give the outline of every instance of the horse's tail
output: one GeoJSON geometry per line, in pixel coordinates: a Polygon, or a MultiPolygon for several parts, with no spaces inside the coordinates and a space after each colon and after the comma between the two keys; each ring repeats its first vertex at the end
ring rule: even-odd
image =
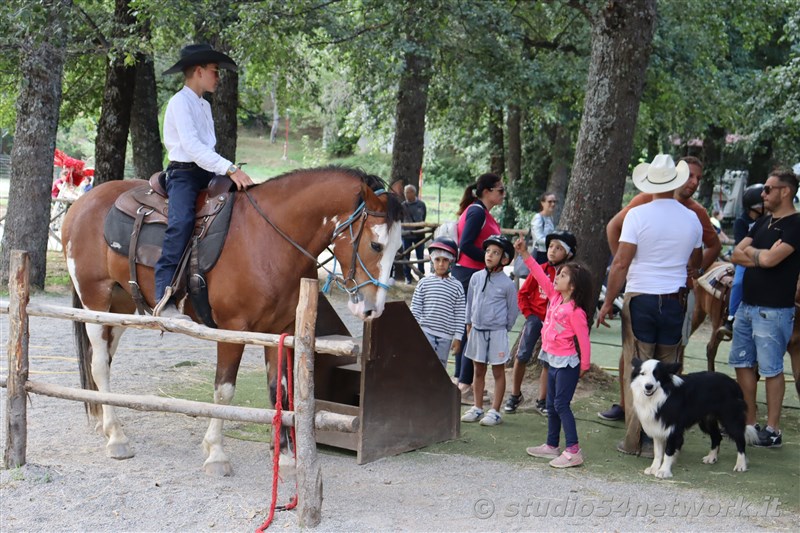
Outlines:
{"type": "MultiPolygon", "coordinates": [[[[98,390],[91,373],[92,361],[92,348],[86,330],[85,323],[76,320],[72,322],[79,366],[81,385],[83,389],[90,390],[98,390]]],[[[88,415],[99,419],[101,415],[101,407],[99,404],[86,402],[85,409],[88,415]]],[[[81,309],[83,306],[77,292],[73,286],[72,297],[73,295],[72,303],[74,308],[81,309]]]]}

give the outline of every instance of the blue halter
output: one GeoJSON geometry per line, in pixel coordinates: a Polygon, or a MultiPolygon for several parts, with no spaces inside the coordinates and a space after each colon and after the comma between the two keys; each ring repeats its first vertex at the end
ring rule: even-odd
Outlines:
{"type": "MultiPolygon", "coordinates": [[[[365,227],[367,216],[385,217],[386,213],[375,212],[366,208],[366,204],[363,200],[351,215],[334,229],[331,242],[342,233],[345,229],[349,230],[351,243],[353,247],[353,258],[347,278],[344,278],[336,273],[336,266],[337,260],[335,254],[333,260],[333,271],[328,271],[327,279],[322,289],[323,293],[328,294],[332,283],[350,295],[351,301],[355,301],[360,288],[370,284],[389,291],[389,286],[376,279],[366,267],[363,262],[358,251],[361,236],[365,227]],[[355,269],[356,261],[369,279],[359,284],[355,279],[355,269]],[[355,235],[353,226],[360,217],[362,221],[358,231],[355,235]]],[[[374,191],[377,196],[387,193],[382,188],[374,191]]]]}

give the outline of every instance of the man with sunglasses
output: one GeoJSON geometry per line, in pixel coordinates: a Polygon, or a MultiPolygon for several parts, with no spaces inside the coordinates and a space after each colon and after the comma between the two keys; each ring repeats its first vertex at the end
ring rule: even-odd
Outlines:
{"type": "Polygon", "coordinates": [[[800,270],[800,220],[794,207],[793,201],[798,189],[798,177],[789,169],[775,169],[770,173],[761,193],[765,210],[769,213],[756,221],[746,236],[734,249],[732,260],[735,264],[746,267],[743,280],[743,298],[735,316],[729,363],[734,368],[747,405],[746,424],[755,426],[758,433],[756,446],[776,448],[782,446],[782,434],[779,428],[781,410],[785,389],[783,362],[785,352],[792,333],[795,309],[794,296],[800,270]],[[767,405],[767,425],[762,429],[756,422],[756,393],[757,385],[756,364],[759,374],[765,378],[767,405]]]}
{"type": "Polygon", "coordinates": [[[164,117],[163,136],[169,159],[166,187],[169,198],[168,222],[160,257],[155,267],[155,301],[154,316],[189,319],[178,310],[170,288],[182,255],[191,238],[194,227],[195,205],[199,192],[206,187],[214,175],[229,175],[239,190],[254,183],[247,174],[230,161],[215,152],[216,140],[214,125],[209,102],[203,98],[204,92],[213,93],[219,81],[220,69],[236,71],[236,64],[229,56],[215,50],[208,44],[192,44],[181,49],[179,61],[163,73],[167,75],[182,72],[184,77],[184,87],[169,100],[164,117]]]}

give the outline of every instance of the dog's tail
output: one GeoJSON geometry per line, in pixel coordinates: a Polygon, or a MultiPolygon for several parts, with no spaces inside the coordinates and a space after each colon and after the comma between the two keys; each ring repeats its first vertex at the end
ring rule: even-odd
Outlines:
{"type": "Polygon", "coordinates": [[[758,440],[758,435],[755,426],[751,425],[747,425],[745,429],[745,440],[748,445],[754,445],[758,440]]]}

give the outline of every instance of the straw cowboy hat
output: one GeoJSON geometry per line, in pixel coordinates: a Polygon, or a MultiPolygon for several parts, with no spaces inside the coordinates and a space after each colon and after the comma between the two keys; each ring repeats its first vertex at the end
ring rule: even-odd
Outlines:
{"type": "Polygon", "coordinates": [[[165,75],[174,74],[180,72],[189,67],[197,65],[216,64],[222,69],[226,69],[236,72],[237,68],[235,61],[226,54],[216,51],[209,44],[192,44],[184,47],[180,52],[180,59],[171,67],[162,73],[165,75]]]}
{"type": "Polygon", "coordinates": [[[636,166],[633,171],[632,178],[634,185],[641,191],[647,193],[661,193],[675,190],[684,185],[688,179],[690,172],[688,165],[685,161],[680,161],[676,166],[672,158],[666,154],[658,154],[650,164],[646,163],[642,163],[636,166]]]}

